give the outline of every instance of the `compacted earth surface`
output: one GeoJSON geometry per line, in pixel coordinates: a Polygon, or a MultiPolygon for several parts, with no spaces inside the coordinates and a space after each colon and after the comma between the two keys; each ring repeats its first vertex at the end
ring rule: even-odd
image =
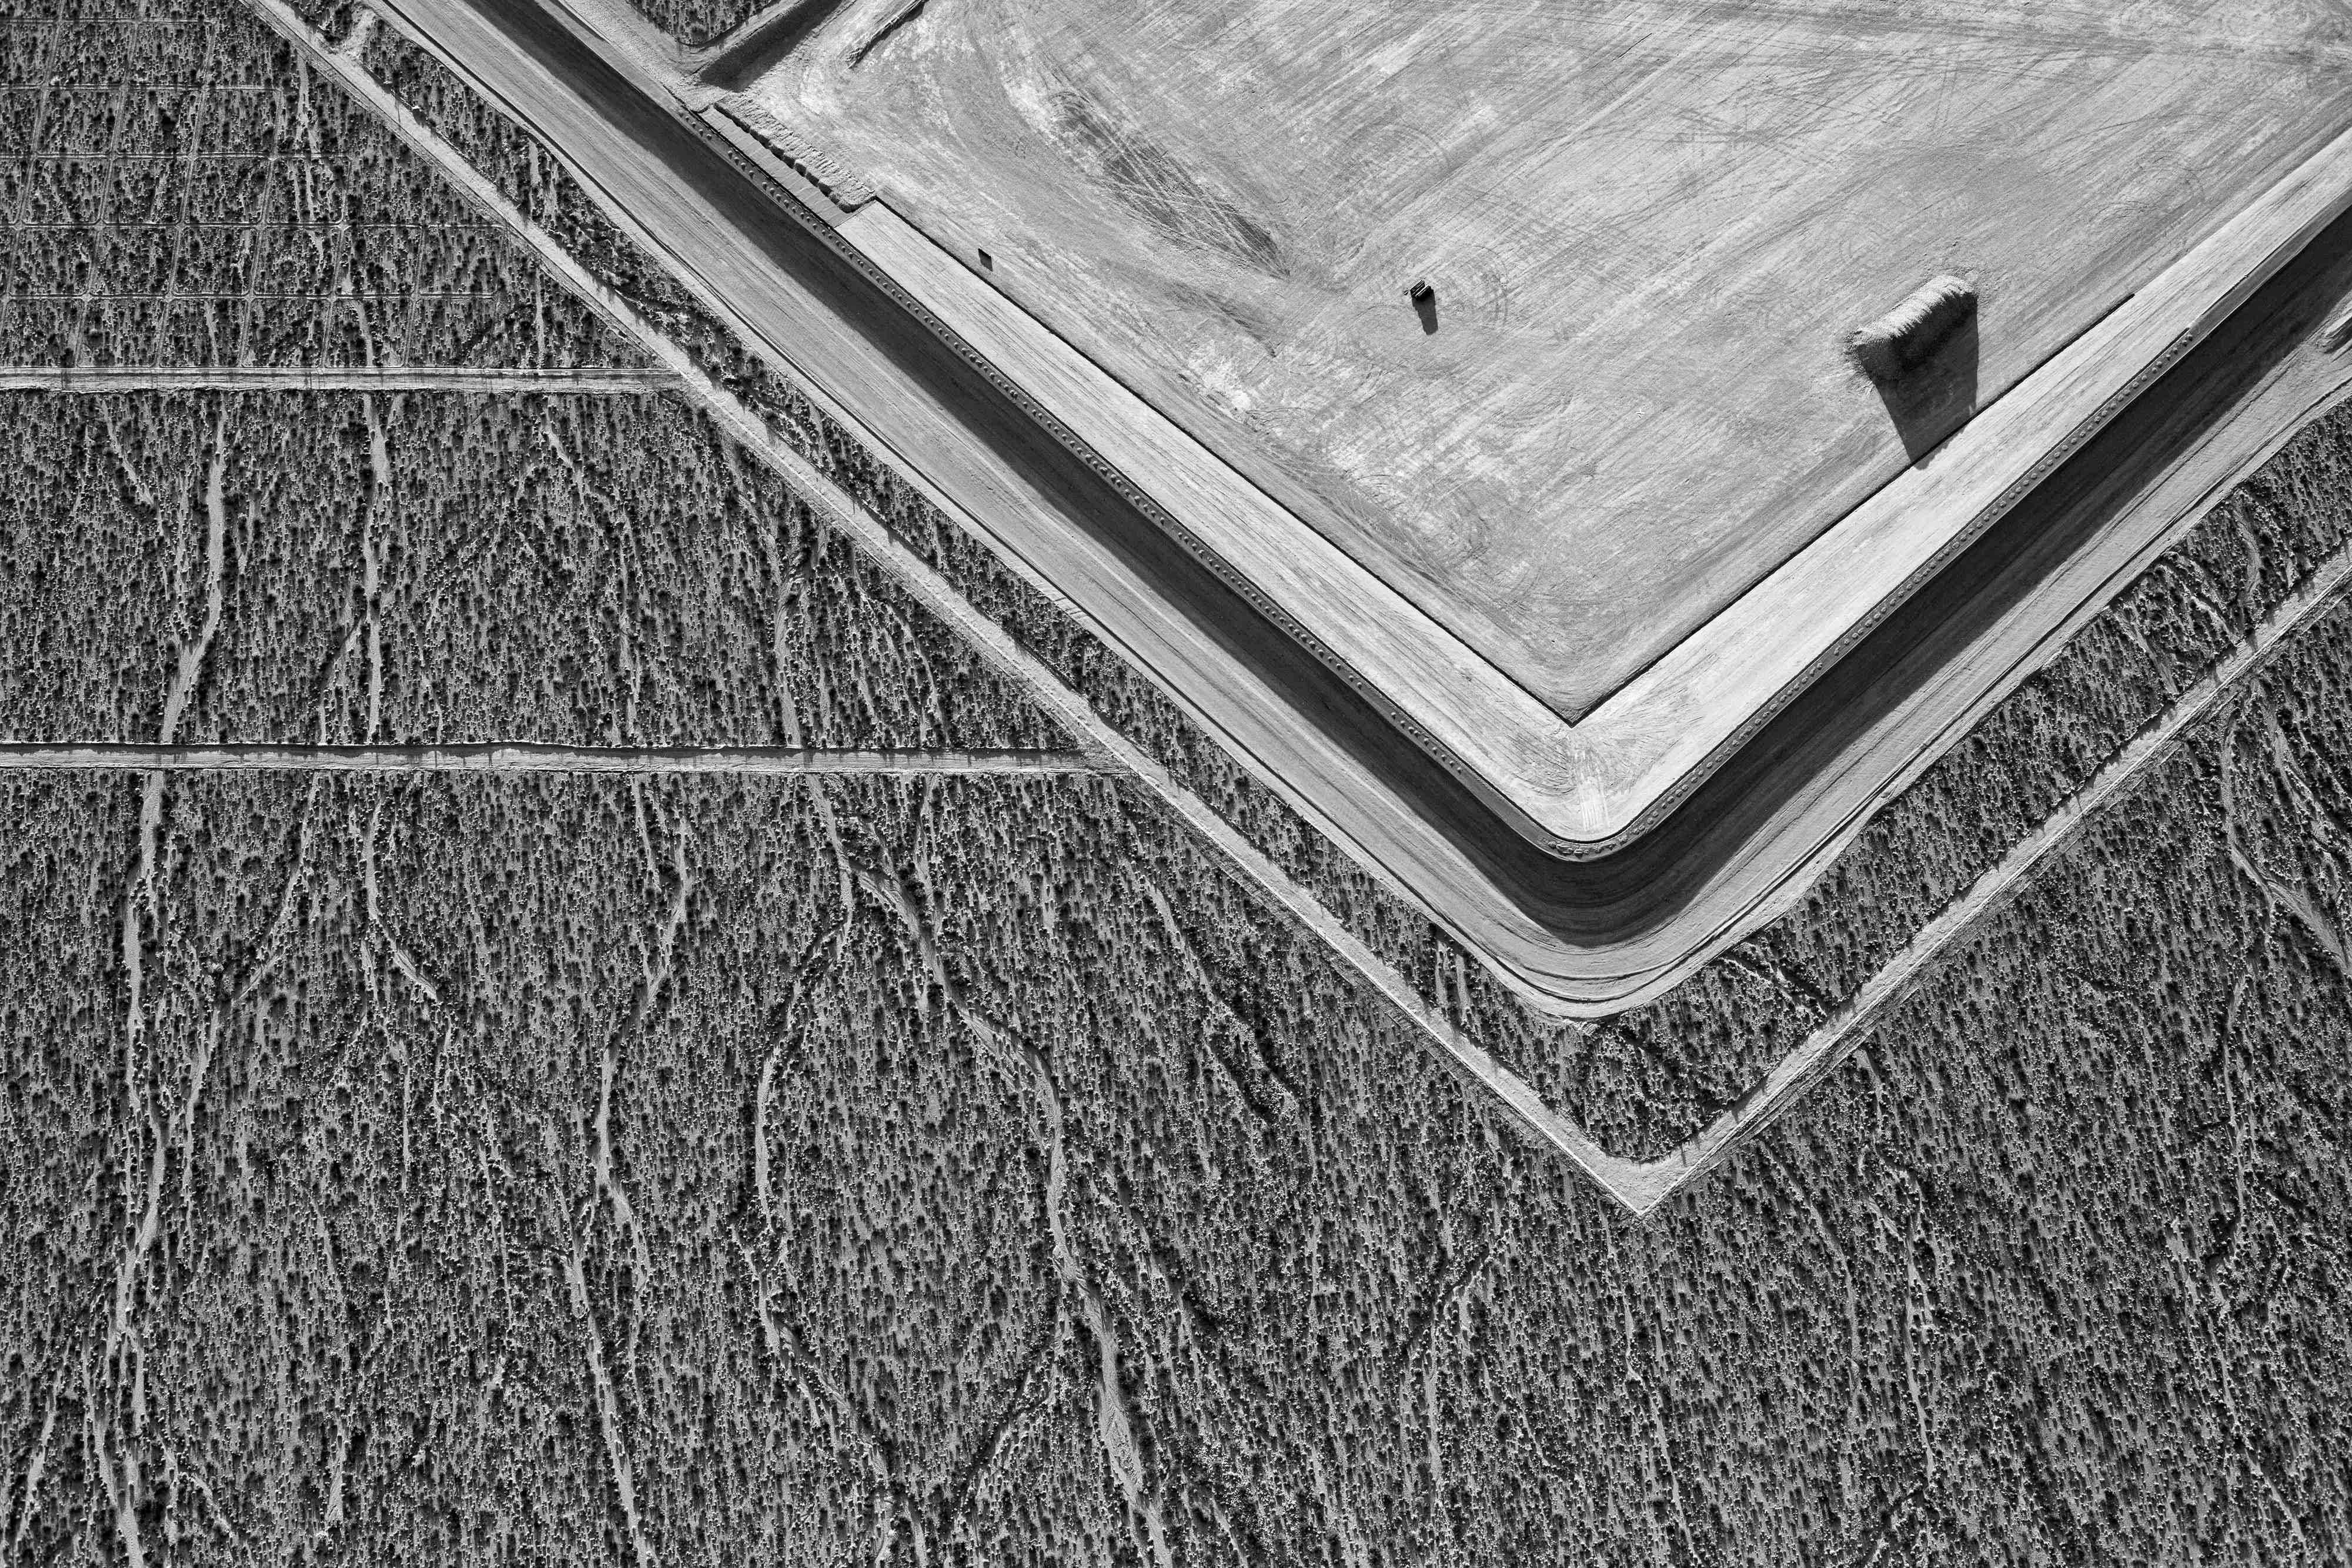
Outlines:
{"type": "Polygon", "coordinates": [[[1811,0],[1757,5],[1528,0],[1447,10],[1328,0],[1102,4],[1013,0],[814,0],[711,68],[969,261],[988,253],[984,275],[1560,714],[1580,717],[2352,122],[2343,24],[2306,6],[1811,0]],[[1885,399],[1845,356],[1847,336],[1938,274],[1966,278],[1980,306],[1932,407],[1885,399]]]}

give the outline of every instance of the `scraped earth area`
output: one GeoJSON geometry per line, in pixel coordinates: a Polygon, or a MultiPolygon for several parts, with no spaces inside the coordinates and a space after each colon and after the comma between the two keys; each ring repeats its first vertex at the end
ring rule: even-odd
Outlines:
{"type": "Polygon", "coordinates": [[[1534,3],[1436,11],[1340,0],[1042,5],[1030,0],[814,0],[717,59],[709,74],[839,155],[900,212],[1569,718],[1581,716],[2352,122],[2352,38],[2343,19],[2291,5],[2011,5],[1534,3]],[[1843,354],[1845,336],[1938,273],[1975,285],[1978,317],[1912,385],[1885,396],[1843,354]]]}

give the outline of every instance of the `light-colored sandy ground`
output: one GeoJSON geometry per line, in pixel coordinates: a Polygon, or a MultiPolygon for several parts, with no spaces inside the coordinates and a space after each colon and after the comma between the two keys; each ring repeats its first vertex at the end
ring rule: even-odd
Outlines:
{"type": "Polygon", "coordinates": [[[1121,7],[1004,0],[851,0],[781,57],[721,62],[775,113],[828,143],[894,206],[967,256],[988,248],[995,282],[1558,710],[1580,716],[1894,475],[1956,413],[2000,394],[2352,119],[2352,32],[2308,6],[2198,5],[1522,4],[1434,12],[1324,0],[1121,7]],[[1902,423],[1840,353],[1845,332],[1937,271],[1970,276],[1983,297],[1973,388],[1902,423]],[[1436,287],[1436,332],[1426,332],[1404,290],[1424,277],[1436,287]]]}

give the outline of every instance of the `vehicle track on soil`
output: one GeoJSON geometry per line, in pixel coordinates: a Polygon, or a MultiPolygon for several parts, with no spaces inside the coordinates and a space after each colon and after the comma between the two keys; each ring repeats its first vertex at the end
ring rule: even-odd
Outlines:
{"type": "Polygon", "coordinates": [[[0,743],[0,770],[280,771],[311,772],[779,776],[818,774],[890,775],[933,774],[1080,774],[1108,771],[1104,762],[1077,753],[1009,749],[939,751],[728,747],[591,747],[521,743],[362,746],[275,744],[0,743]]]}

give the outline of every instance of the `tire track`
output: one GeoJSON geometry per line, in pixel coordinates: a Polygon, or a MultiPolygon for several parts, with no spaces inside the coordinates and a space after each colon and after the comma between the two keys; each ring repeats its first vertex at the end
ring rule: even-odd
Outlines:
{"type": "Polygon", "coordinates": [[[1078,753],[1017,749],[930,751],[741,747],[593,747],[517,742],[374,746],[257,743],[188,745],[127,743],[54,744],[0,742],[0,770],[271,771],[383,773],[791,775],[1086,774],[1108,771],[1102,760],[1078,753]]]}
{"type": "Polygon", "coordinates": [[[1003,1067],[1025,1069],[1041,1111],[1047,1164],[1043,1202],[1055,1274],[1067,1294],[1074,1297],[1097,1356],[1096,1427],[1107,1466],[1158,1568],[1174,1565],[1158,1491],[1149,1484],[1139,1418],[1127,1396],[1118,1368],[1123,1356],[1118,1332],[1104,1297],[1085,1267],[1067,1219],[1066,1102],[1045,1053],[1024,1033],[983,1011],[944,962],[938,925],[919,890],[906,878],[861,863],[857,873],[875,900],[898,916],[913,942],[925,973],[960,1021],[986,1047],[990,1057],[1003,1067]]]}
{"type": "Polygon", "coordinates": [[[631,396],[656,395],[677,388],[677,377],[665,371],[620,368],[553,371],[419,366],[395,367],[126,366],[94,368],[79,366],[0,365],[0,391],[89,394],[186,391],[388,393],[404,392],[631,396]]]}
{"type": "MultiPolygon", "coordinates": [[[[122,907],[119,946],[127,991],[122,1066],[134,1139],[144,1151],[144,1176],[136,1172],[137,1152],[126,1149],[123,1174],[126,1199],[134,1189],[142,1195],[136,1213],[128,1213],[100,1363],[104,1393],[89,1403],[91,1448],[113,1515],[115,1531],[131,1568],[144,1568],[145,1550],[138,1512],[144,1495],[137,1442],[143,1421],[144,1356],[135,1321],[147,1260],[161,1229],[165,1166],[173,1139],[159,1103],[149,1052],[145,962],[151,941],[161,934],[162,915],[156,883],[166,774],[152,770],[145,779],[138,823],[134,871],[122,907]],[[128,1430],[118,1434],[113,1424],[127,1398],[128,1430]],[[119,1450],[120,1479],[109,1455],[110,1442],[119,1450]]],[[[204,673],[209,650],[226,612],[227,443],[225,413],[216,416],[202,497],[205,517],[204,611],[197,629],[179,646],[158,722],[158,745],[171,746],[204,673]]],[[[192,1119],[200,1081],[192,1082],[186,1112],[192,1119]]]]}

